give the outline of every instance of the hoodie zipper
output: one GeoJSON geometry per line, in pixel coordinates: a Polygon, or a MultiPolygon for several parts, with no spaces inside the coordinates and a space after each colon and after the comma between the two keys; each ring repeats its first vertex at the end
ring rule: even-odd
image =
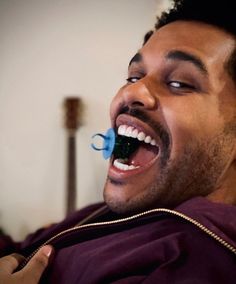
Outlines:
{"type": "Polygon", "coordinates": [[[63,231],[57,234],[46,241],[37,249],[25,259],[25,260],[21,265],[19,270],[23,268],[29,261],[39,250],[42,246],[48,245],[53,241],[68,233],[78,231],[84,228],[98,227],[103,226],[124,223],[130,221],[135,220],[153,213],[167,213],[181,218],[191,223],[197,227],[226,248],[230,251],[236,255],[236,248],[206,227],[199,222],[192,218],[184,214],[177,211],[164,208],[156,208],[158,209],[154,209],[150,210],[128,217],[115,220],[112,221],[98,222],[87,224],[79,225],[63,231]]]}

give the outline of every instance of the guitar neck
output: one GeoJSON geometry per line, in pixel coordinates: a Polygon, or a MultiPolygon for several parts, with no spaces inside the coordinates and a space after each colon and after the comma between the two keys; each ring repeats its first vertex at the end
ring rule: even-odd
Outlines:
{"type": "Polygon", "coordinates": [[[67,162],[66,185],[66,215],[70,214],[76,210],[77,196],[76,191],[77,193],[76,180],[76,133],[81,123],[80,119],[81,109],[81,100],[76,97],[70,97],[65,99],[64,105],[66,110],[65,120],[65,124],[67,135],[67,162]]]}
{"type": "Polygon", "coordinates": [[[67,202],[66,207],[66,215],[68,215],[76,210],[76,201],[77,197],[76,194],[77,188],[76,181],[77,183],[76,174],[76,133],[70,134],[72,133],[69,133],[67,139],[67,181],[66,189],[67,187],[66,194],[67,194],[66,201],[67,202]]]}

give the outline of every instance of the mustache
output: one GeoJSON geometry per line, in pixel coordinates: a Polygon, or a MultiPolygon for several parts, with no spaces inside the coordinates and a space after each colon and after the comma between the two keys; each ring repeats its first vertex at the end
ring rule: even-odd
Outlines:
{"type": "Polygon", "coordinates": [[[170,136],[168,132],[160,122],[155,121],[146,114],[145,112],[138,108],[130,108],[127,106],[126,106],[121,109],[120,114],[127,114],[136,118],[149,125],[155,132],[159,136],[166,151],[166,155],[168,151],[170,146],[170,136]]]}

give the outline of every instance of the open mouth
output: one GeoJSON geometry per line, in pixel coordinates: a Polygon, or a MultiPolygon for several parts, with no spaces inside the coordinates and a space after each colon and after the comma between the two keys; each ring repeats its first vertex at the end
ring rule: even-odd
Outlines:
{"type": "Polygon", "coordinates": [[[159,146],[156,140],[149,135],[143,132],[132,126],[127,125],[123,124],[118,127],[117,131],[116,144],[113,153],[113,158],[112,163],[114,167],[120,170],[125,171],[129,171],[137,169],[145,165],[150,164],[158,156],[159,152],[159,146]]]}

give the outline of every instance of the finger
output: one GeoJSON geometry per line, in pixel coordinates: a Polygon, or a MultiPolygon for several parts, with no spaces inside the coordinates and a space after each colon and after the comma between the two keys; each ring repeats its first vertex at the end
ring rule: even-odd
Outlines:
{"type": "Polygon", "coordinates": [[[13,254],[6,256],[0,259],[0,269],[3,270],[8,273],[13,273],[14,271],[25,258],[22,255],[14,253],[13,254]]]}
{"type": "Polygon", "coordinates": [[[38,283],[40,279],[42,274],[47,266],[48,265],[50,256],[52,255],[53,249],[51,246],[47,245],[47,246],[42,247],[32,258],[29,262],[23,269],[20,273],[24,274],[24,278],[26,283],[32,281],[32,283],[38,283]]]}

